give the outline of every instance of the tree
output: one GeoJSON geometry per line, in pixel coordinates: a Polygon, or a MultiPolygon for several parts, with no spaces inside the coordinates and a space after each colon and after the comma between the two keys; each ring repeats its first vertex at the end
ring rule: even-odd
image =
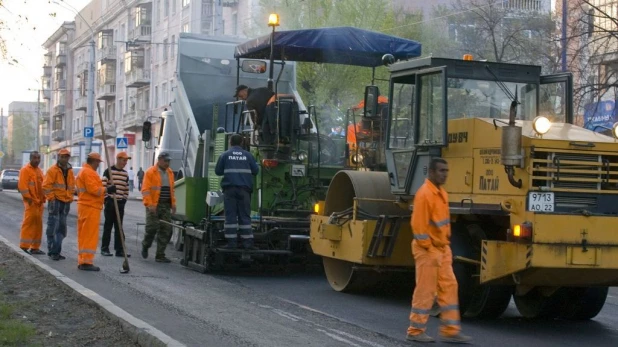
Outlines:
{"type": "Polygon", "coordinates": [[[540,9],[511,7],[509,2],[490,0],[459,0],[453,5],[449,18],[449,32],[460,44],[460,56],[466,53],[474,54],[475,59],[484,59],[497,62],[531,64],[541,65],[545,73],[551,73],[557,70],[556,52],[558,43],[554,39],[556,25],[555,20],[550,13],[542,13],[540,9]]]}
{"type": "MultiPolygon", "coordinates": [[[[266,27],[266,19],[269,13],[275,12],[279,14],[281,19],[281,26],[276,30],[285,30],[341,26],[349,26],[381,32],[385,29],[396,27],[400,20],[412,20],[414,15],[410,14],[405,16],[399,15],[387,0],[358,1],[354,0],[260,0],[261,14],[255,17],[250,37],[268,33],[270,28],[266,27]]],[[[319,105],[326,111],[322,116],[325,122],[333,118],[341,118],[347,108],[357,104],[363,98],[364,86],[370,84],[372,72],[370,68],[357,67],[331,64],[297,63],[297,80],[299,92],[306,104],[319,105]]],[[[376,83],[384,95],[388,89],[388,85],[381,80],[388,79],[387,69],[379,66],[376,70],[376,83]]],[[[405,32],[406,36],[418,40],[418,28],[410,28],[405,32]]]]}
{"type": "Polygon", "coordinates": [[[618,96],[616,89],[618,56],[618,20],[616,16],[616,4],[609,1],[604,2],[585,0],[570,1],[567,10],[568,15],[566,25],[567,36],[565,44],[567,65],[568,69],[575,76],[574,96],[575,108],[578,113],[583,114],[586,107],[602,100],[615,100],[618,96]]]}
{"type": "Polygon", "coordinates": [[[12,134],[10,134],[11,150],[16,157],[20,156],[22,151],[27,150],[35,150],[36,137],[36,131],[35,127],[36,115],[31,112],[24,111],[23,109],[18,109],[12,113],[12,120],[13,124],[12,129],[12,134]]]}

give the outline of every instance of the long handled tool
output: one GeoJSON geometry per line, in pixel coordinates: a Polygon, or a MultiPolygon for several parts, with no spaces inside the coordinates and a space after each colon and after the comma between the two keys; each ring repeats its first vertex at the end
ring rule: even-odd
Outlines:
{"type": "MultiPolygon", "coordinates": [[[[120,273],[127,273],[130,271],[127,254],[127,250],[125,244],[124,234],[117,201],[115,193],[114,194],[110,194],[113,200],[115,210],[116,220],[119,230],[122,247],[123,248],[124,260],[120,273]]],[[[109,179],[112,180],[112,176],[111,169],[112,165],[109,154],[108,149],[105,143],[103,145],[105,152],[106,157],[109,176],[109,179]]],[[[99,103],[96,103],[98,112],[101,129],[103,138],[106,138],[104,127],[103,117],[99,103]]]]}

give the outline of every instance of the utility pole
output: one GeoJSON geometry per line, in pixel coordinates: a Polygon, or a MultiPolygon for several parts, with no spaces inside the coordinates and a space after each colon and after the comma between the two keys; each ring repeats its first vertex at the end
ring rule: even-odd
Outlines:
{"type": "Polygon", "coordinates": [[[213,34],[216,36],[223,35],[224,33],[223,20],[223,11],[222,0],[215,0],[214,3],[214,27],[213,34]]]}
{"type": "MultiPolygon", "coordinates": [[[[93,127],[94,103],[94,79],[95,57],[95,49],[94,32],[89,45],[89,66],[88,73],[87,100],[87,104],[86,127],[93,127]]],[[[87,156],[92,150],[92,137],[87,137],[85,143],[86,143],[85,150],[87,156]]],[[[105,138],[102,143],[105,147],[105,138]]]]}
{"type": "Polygon", "coordinates": [[[562,50],[561,54],[562,68],[562,72],[567,72],[567,57],[566,53],[567,47],[567,38],[566,40],[567,32],[567,0],[562,0],[562,19],[561,36],[562,50]]]}
{"type": "Polygon", "coordinates": [[[34,150],[39,152],[40,148],[40,125],[41,116],[40,103],[40,95],[41,91],[39,89],[37,92],[37,114],[35,118],[35,135],[36,133],[35,140],[35,146],[34,150]]]}

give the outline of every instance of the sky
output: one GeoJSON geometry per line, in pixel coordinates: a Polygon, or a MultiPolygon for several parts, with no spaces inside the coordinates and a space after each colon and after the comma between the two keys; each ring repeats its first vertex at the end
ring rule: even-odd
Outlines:
{"type": "Polygon", "coordinates": [[[0,34],[7,43],[7,60],[0,58],[0,105],[4,110],[4,115],[8,115],[8,105],[13,101],[37,101],[37,92],[33,89],[40,89],[41,83],[40,79],[43,74],[43,55],[45,51],[42,46],[46,39],[54,33],[64,21],[74,21],[76,11],[70,8],[72,7],[80,11],[90,0],[1,0],[0,13],[0,21],[5,23],[0,29],[0,34]],[[55,17],[50,15],[55,12],[55,17]]]}

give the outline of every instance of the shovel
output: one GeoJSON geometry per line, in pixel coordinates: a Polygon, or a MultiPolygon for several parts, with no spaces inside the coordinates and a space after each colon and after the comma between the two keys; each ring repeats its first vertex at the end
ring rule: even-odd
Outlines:
{"type": "MultiPolygon", "coordinates": [[[[117,201],[115,193],[111,194],[113,201],[115,210],[116,220],[119,230],[122,247],[123,249],[124,259],[120,273],[127,273],[130,271],[125,243],[124,234],[117,201]]],[[[97,107],[99,118],[103,139],[106,139],[101,109],[99,104],[97,101],[97,107]]],[[[111,173],[111,169],[112,165],[110,159],[108,149],[105,143],[103,145],[105,152],[107,163],[108,170],[110,178],[112,177],[111,173]]]]}

